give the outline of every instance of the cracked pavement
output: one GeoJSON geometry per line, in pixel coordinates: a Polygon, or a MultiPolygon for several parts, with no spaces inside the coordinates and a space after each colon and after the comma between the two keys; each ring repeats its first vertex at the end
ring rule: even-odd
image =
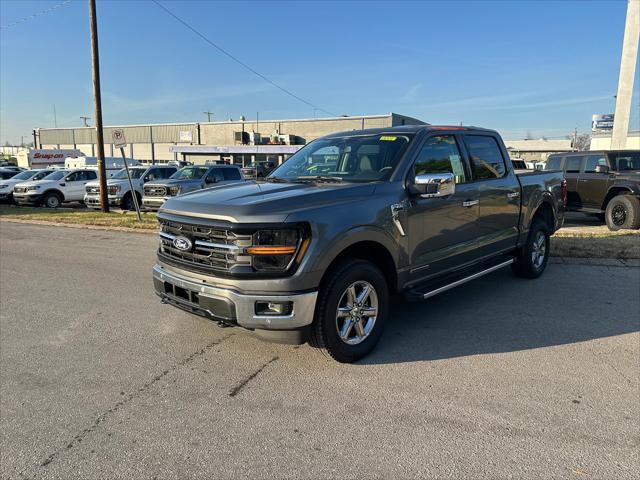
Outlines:
{"type": "Polygon", "coordinates": [[[151,274],[157,239],[150,235],[5,223],[0,224],[0,474],[2,478],[371,478],[637,478],[640,462],[640,268],[616,262],[589,263],[581,260],[557,259],[539,281],[514,278],[507,269],[448,292],[421,304],[394,303],[391,323],[375,353],[356,365],[339,365],[307,345],[297,347],[265,343],[238,329],[221,329],[209,321],[161,304],[153,292],[151,274]]]}

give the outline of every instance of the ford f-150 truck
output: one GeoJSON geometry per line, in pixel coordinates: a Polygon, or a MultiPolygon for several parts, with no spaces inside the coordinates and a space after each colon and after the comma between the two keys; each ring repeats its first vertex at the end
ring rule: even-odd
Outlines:
{"type": "Polygon", "coordinates": [[[144,185],[143,205],[145,208],[154,210],[159,208],[168,199],[174,196],[184,194],[192,191],[226,184],[232,182],[245,181],[239,166],[235,165],[215,165],[213,166],[188,166],[181,169],[176,172],[167,179],[148,183],[144,185]]]}
{"type": "Polygon", "coordinates": [[[252,181],[199,191],[169,199],[158,212],[161,231],[157,265],[153,268],[154,289],[164,302],[221,323],[255,331],[261,338],[290,343],[310,342],[341,362],[354,362],[373,350],[389,318],[391,294],[402,293],[411,299],[422,300],[508,265],[521,277],[536,278],[545,270],[550,252],[550,235],[563,224],[566,187],[561,171],[545,171],[516,174],[500,136],[495,131],[477,128],[419,125],[335,133],[309,143],[262,181],[252,181]],[[323,164],[321,176],[313,165],[323,164]]]}

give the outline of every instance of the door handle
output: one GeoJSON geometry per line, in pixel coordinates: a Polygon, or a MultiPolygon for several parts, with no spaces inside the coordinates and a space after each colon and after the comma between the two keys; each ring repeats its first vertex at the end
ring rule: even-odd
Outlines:
{"type": "Polygon", "coordinates": [[[506,194],[507,198],[517,198],[520,194],[520,192],[511,192],[506,194]]]}
{"type": "Polygon", "coordinates": [[[465,207],[470,207],[479,204],[479,200],[468,200],[463,202],[462,201],[462,206],[465,207]]]}

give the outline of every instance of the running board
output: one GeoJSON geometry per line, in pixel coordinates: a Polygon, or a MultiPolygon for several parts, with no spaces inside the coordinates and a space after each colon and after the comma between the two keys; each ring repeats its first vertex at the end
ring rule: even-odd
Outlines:
{"type": "MultiPolygon", "coordinates": [[[[455,280],[449,277],[442,286],[435,285],[431,283],[426,286],[418,286],[405,294],[405,297],[409,300],[424,300],[459,286],[475,279],[476,279],[512,264],[515,260],[513,257],[507,260],[462,277],[455,280]]],[[[466,273],[471,273],[467,271],[466,273]]]]}

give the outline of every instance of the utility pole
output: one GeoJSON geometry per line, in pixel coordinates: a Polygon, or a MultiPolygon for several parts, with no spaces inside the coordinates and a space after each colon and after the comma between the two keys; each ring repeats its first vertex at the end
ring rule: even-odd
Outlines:
{"type": "Polygon", "coordinates": [[[84,122],[84,126],[87,127],[89,126],[87,121],[92,117],[84,116],[80,116],[80,117],[83,121],[84,122]]]}
{"type": "Polygon", "coordinates": [[[54,125],[56,129],[57,127],[57,117],[55,104],[53,104],[53,109],[54,121],[54,125]]]}
{"type": "Polygon", "coordinates": [[[636,64],[638,57],[638,48],[640,40],[640,1],[636,0],[628,0],[626,19],[620,66],[613,126],[611,144],[610,148],[613,150],[622,149],[626,147],[632,103],[633,85],[634,81],[636,64]]]}
{"type": "Polygon", "coordinates": [[[577,150],[577,128],[574,128],[573,134],[572,147],[575,150],[577,150]]]}
{"type": "Polygon", "coordinates": [[[215,113],[210,111],[204,111],[206,112],[203,112],[206,116],[207,114],[208,122],[211,122],[211,116],[215,113]]]}
{"type": "Polygon", "coordinates": [[[96,123],[97,160],[100,192],[100,202],[101,210],[104,214],[109,212],[109,206],[107,192],[104,147],[101,99],[100,79],[99,70],[99,58],[96,9],[95,0],[89,0],[89,10],[91,39],[92,61],[92,70],[94,101],[94,108],[96,123]]]}

